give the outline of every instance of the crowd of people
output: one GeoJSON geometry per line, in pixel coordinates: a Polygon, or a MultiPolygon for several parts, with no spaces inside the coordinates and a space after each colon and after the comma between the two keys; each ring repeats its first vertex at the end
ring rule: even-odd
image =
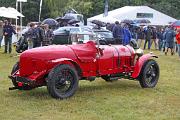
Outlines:
{"type": "Polygon", "coordinates": [[[39,23],[36,24],[32,22],[27,25],[27,29],[23,32],[23,36],[25,37],[28,42],[28,49],[35,48],[37,47],[50,45],[53,37],[53,32],[50,28],[48,24],[41,25],[43,24],[39,23]]]}
{"type": "MultiPolygon", "coordinates": [[[[174,55],[177,51],[180,59],[180,29],[175,29],[174,27],[170,26],[163,27],[147,26],[145,27],[141,26],[135,27],[129,24],[125,23],[119,23],[117,20],[113,26],[109,24],[106,25],[106,28],[111,31],[112,31],[114,39],[116,44],[120,44],[127,45],[131,43],[129,42],[133,39],[137,41],[138,45],[144,49],[147,47],[148,50],[152,49],[152,45],[154,42],[154,46],[156,50],[163,51],[165,55],[167,55],[170,48],[171,55],[174,55]],[[144,43],[144,45],[141,44],[144,43]]],[[[27,28],[22,31],[22,33],[24,40],[26,40],[28,49],[36,48],[37,47],[50,45],[52,43],[53,35],[53,31],[49,26],[48,24],[44,24],[31,22],[27,24],[27,28]]],[[[1,43],[4,36],[4,40],[5,46],[4,53],[11,53],[12,51],[12,35],[17,33],[9,21],[5,20],[4,21],[0,21],[0,49],[1,47],[1,43]]]]}
{"type": "MultiPolygon", "coordinates": [[[[50,45],[53,37],[53,32],[50,28],[48,24],[44,24],[31,22],[27,25],[26,29],[23,30],[21,34],[22,34],[23,37],[19,38],[25,40],[24,42],[27,42],[27,45],[28,49],[36,48],[37,47],[50,45]]],[[[5,48],[4,51],[5,55],[7,53],[11,53],[12,51],[12,35],[18,33],[15,30],[15,29],[8,20],[3,20],[5,21],[0,21],[0,47],[1,49],[1,45],[3,37],[4,37],[5,48]]]]}
{"type": "Polygon", "coordinates": [[[152,44],[154,43],[155,50],[163,51],[165,55],[167,55],[170,48],[171,55],[174,55],[177,51],[180,59],[180,29],[177,29],[170,25],[168,26],[163,27],[161,26],[135,26],[125,23],[119,23],[117,20],[114,25],[107,24],[106,27],[108,30],[112,31],[114,37],[116,42],[116,44],[121,44],[125,45],[130,44],[131,39],[133,39],[137,41],[139,47],[141,47],[145,50],[147,46],[148,51],[149,50],[152,49],[152,44]],[[144,45],[142,45],[142,41],[144,41],[144,45]]]}

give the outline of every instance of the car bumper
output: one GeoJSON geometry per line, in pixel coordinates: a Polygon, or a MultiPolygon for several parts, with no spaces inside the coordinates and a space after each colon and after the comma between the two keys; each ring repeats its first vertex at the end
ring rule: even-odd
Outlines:
{"type": "Polygon", "coordinates": [[[31,86],[35,86],[36,84],[36,82],[30,79],[24,77],[14,76],[9,76],[10,79],[15,81],[19,87],[21,87],[25,85],[31,86]]]}

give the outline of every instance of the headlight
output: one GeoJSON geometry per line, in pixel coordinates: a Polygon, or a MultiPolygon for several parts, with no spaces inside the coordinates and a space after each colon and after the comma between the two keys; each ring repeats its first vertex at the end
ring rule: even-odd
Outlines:
{"type": "Polygon", "coordinates": [[[135,52],[138,56],[142,56],[144,52],[143,51],[143,50],[139,48],[139,50],[138,48],[135,52]]]}

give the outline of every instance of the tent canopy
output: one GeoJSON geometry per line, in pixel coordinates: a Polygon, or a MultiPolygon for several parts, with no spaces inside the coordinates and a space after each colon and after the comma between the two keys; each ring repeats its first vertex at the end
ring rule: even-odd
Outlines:
{"type": "Polygon", "coordinates": [[[115,21],[119,21],[119,22],[121,21],[117,19],[112,17],[113,16],[106,16],[105,18],[103,14],[96,17],[91,18],[93,19],[89,18],[88,21],[97,20],[99,20],[106,23],[114,23],[115,21]]]}
{"type": "Polygon", "coordinates": [[[0,7],[0,15],[1,17],[12,18],[17,19],[19,17],[24,17],[24,15],[23,15],[14,8],[10,7],[6,8],[7,7],[0,7]]]}
{"type": "MultiPolygon", "coordinates": [[[[177,20],[173,18],[158,11],[151,8],[147,6],[126,6],[124,7],[110,11],[108,12],[108,16],[106,18],[112,17],[110,18],[117,19],[119,21],[121,21],[125,19],[133,20],[142,19],[146,19],[150,21],[151,22],[150,25],[169,25],[170,22],[173,22],[177,20]]],[[[88,22],[94,20],[94,19],[98,20],[105,19],[104,17],[103,19],[103,14],[101,14],[96,16],[95,16],[87,19],[88,22]]],[[[112,19],[112,23],[114,22],[112,19]]]]}

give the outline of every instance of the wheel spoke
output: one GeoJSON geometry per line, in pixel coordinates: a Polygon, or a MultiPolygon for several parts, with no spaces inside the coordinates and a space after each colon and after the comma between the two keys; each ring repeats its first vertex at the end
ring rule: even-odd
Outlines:
{"type": "Polygon", "coordinates": [[[147,84],[151,85],[154,81],[157,75],[156,74],[156,69],[153,63],[149,68],[146,73],[146,80],[147,84]]]}
{"type": "Polygon", "coordinates": [[[61,93],[64,93],[68,91],[72,86],[73,77],[71,73],[68,69],[64,69],[66,70],[63,70],[60,72],[59,73],[56,80],[55,86],[57,90],[61,93]]]}

